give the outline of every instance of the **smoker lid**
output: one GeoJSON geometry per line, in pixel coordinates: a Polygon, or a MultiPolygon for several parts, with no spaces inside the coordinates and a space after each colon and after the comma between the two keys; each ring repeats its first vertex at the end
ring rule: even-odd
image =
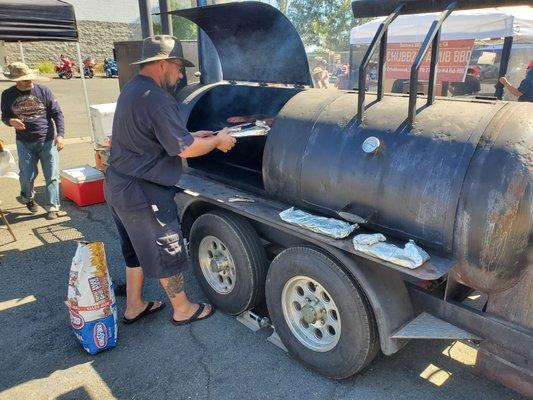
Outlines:
{"type": "Polygon", "coordinates": [[[268,4],[257,2],[240,2],[214,5],[182,10],[170,11],[171,14],[183,17],[197,24],[210,38],[218,52],[225,80],[311,85],[311,80],[308,62],[303,43],[295,28],[281,12],[268,4]]]}

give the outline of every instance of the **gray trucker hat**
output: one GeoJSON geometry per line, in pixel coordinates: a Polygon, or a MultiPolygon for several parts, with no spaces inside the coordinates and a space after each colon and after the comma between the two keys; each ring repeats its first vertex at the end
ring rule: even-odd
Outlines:
{"type": "Polygon", "coordinates": [[[156,35],[156,36],[145,38],[143,41],[141,59],[130,64],[135,65],[161,60],[174,59],[180,59],[185,67],[194,67],[194,64],[180,55],[180,45],[179,41],[176,37],[169,35],[156,35]]]}

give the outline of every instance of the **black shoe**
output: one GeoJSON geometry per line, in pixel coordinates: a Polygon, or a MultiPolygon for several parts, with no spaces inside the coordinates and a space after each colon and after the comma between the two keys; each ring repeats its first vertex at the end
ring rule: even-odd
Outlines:
{"type": "Polygon", "coordinates": [[[58,218],[58,212],[54,211],[49,211],[46,216],[46,219],[49,220],[54,220],[58,218]]]}
{"type": "Polygon", "coordinates": [[[31,213],[34,214],[38,211],[38,207],[35,201],[32,200],[28,202],[27,201],[26,206],[31,213]]]}

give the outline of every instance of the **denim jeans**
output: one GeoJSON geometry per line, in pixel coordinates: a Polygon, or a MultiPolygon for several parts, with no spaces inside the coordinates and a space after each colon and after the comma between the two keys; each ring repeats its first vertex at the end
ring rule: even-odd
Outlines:
{"type": "Polygon", "coordinates": [[[45,199],[46,203],[42,206],[48,211],[58,211],[60,206],[59,195],[59,184],[58,180],[59,174],[59,154],[53,140],[42,142],[38,142],[28,143],[17,140],[17,149],[19,161],[19,170],[20,168],[19,178],[21,189],[21,197],[26,202],[34,199],[34,182],[38,174],[37,164],[40,160],[43,173],[46,183],[46,194],[45,199]]]}

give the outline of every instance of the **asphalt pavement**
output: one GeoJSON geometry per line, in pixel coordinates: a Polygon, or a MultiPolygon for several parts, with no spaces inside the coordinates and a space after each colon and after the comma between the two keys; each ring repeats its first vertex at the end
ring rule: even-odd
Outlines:
{"type": "MultiPolygon", "coordinates": [[[[34,216],[14,200],[19,191],[17,180],[0,180],[0,198],[19,241],[13,241],[4,226],[0,226],[0,399],[238,399],[347,399],[472,400],[521,399],[519,395],[474,373],[475,351],[461,343],[446,341],[413,341],[392,357],[379,356],[361,375],[342,381],[326,379],[302,366],[286,353],[266,341],[268,331],[251,332],[233,317],[218,313],[208,320],[182,327],[172,326],[170,308],[129,326],[119,325],[117,348],[92,356],[85,353],[72,333],[66,305],[68,273],[78,240],[105,242],[108,266],[113,280],[122,281],[124,274],[117,234],[106,204],[81,208],[62,198],[64,215],[54,221],[44,220],[44,209],[34,216]]],[[[61,168],[94,162],[79,78],[71,81],[54,80],[48,83],[56,95],[65,113],[67,125],[67,144],[61,155],[61,168]]],[[[96,78],[88,82],[90,99],[92,104],[113,102],[118,94],[117,79],[96,78]]],[[[192,274],[187,273],[187,292],[193,300],[205,299],[192,274]]],[[[165,294],[156,282],[146,282],[146,299],[165,299],[165,294]]],[[[0,136],[13,148],[14,134],[4,125],[0,130],[0,136]]],[[[42,202],[44,191],[42,177],[37,182],[37,203],[42,202]]],[[[119,315],[124,309],[124,298],[118,297],[119,315]]],[[[0,81],[0,91],[9,85],[0,81]]]]}

